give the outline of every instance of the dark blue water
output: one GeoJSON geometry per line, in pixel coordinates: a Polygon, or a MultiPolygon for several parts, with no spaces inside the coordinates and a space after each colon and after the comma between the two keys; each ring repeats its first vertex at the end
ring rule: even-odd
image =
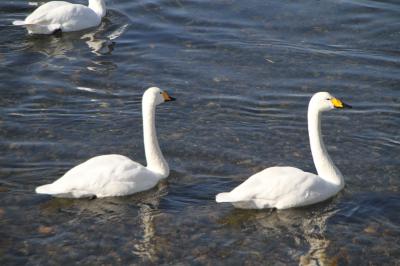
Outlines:
{"type": "Polygon", "coordinates": [[[0,2],[0,264],[5,265],[82,264],[95,265],[161,264],[206,265],[396,265],[400,263],[400,77],[400,3],[393,1],[340,0],[332,1],[244,1],[232,0],[210,1],[147,1],[107,0],[108,13],[100,27],[83,32],[64,34],[60,38],[53,36],[28,36],[25,29],[11,25],[13,20],[23,18],[35,9],[26,0],[0,2]],[[315,172],[308,143],[306,112],[309,98],[317,91],[328,91],[352,105],[352,111],[332,111],[323,117],[323,134],[331,156],[344,175],[346,188],[327,202],[304,208],[281,211],[246,211],[214,203],[217,192],[228,191],[255,172],[274,165],[289,165],[315,172]],[[144,164],[140,98],[146,88],[155,85],[166,90],[179,100],[157,108],[157,127],[159,142],[172,171],[168,179],[151,191],[127,197],[86,200],[57,199],[33,193],[36,186],[51,182],[75,165],[93,156],[112,153],[122,154],[144,164]]]}

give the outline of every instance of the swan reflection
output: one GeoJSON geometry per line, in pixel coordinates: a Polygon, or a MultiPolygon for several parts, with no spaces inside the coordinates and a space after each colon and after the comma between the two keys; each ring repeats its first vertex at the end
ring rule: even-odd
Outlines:
{"type": "Polygon", "coordinates": [[[158,212],[158,208],[161,198],[168,194],[167,186],[165,181],[159,183],[156,193],[155,193],[140,205],[138,216],[140,220],[143,231],[143,235],[142,239],[135,244],[132,253],[140,257],[143,261],[156,262],[157,260],[157,256],[156,241],[154,240],[156,233],[156,229],[154,219],[158,212]]]}
{"type": "Polygon", "coordinates": [[[100,55],[111,54],[114,48],[115,44],[114,40],[118,38],[127,30],[128,24],[125,24],[110,32],[104,37],[100,37],[105,30],[105,25],[104,23],[97,29],[89,33],[84,34],[81,38],[81,40],[84,40],[87,45],[91,50],[93,54],[100,55]]]}
{"type": "Polygon", "coordinates": [[[302,255],[300,258],[299,265],[334,265],[335,260],[327,255],[327,250],[330,244],[330,240],[326,237],[327,224],[327,220],[335,214],[339,210],[332,210],[310,217],[310,219],[304,219],[303,222],[302,228],[304,232],[304,237],[310,246],[306,254],[302,255]]]}
{"type": "Polygon", "coordinates": [[[93,33],[89,33],[82,36],[81,39],[84,40],[87,45],[91,50],[91,52],[97,55],[111,54],[114,48],[115,42],[112,41],[108,39],[97,39],[93,33]]]}
{"type": "MultiPolygon", "coordinates": [[[[113,241],[114,237],[118,236],[119,249],[130,253],[136,256],[139,261],[152,263],[157,261],[156,229],[155,220],[159,213],[158,209],[161,199],[168,194],[168,190],[167,181],[164,180],[151,190],[136,194],[131,196],[102,198],[92,200],[88,199],[70,199],[42,197],[43,202],[40,205],[40,213],[51,221],[54,216],[63,213],[64,219],[63,225],[51,224],[50,229],[57,234],[63,235],[64,241],[69,241],[68,236],[72,237],[76,240],[76,234],[68,234],[71,232],[77,233],[82,239],[80,240],[95,243],[100,240],[94,235],[87,232],[87,228],[92,228],[92,230],[100,230],[105,233],[100,239],[108,239],[108,241],[113,241]],[[58,229],[61,225],[62,230],[58,229]]],[[[109,254],[104,254],[104,256],[113,256],[111,250],[109,254]]],[[[117,253],[113,255],[120,256],[117,253]]]]}
{"type": "Polygon", "coordinates": [[[104,55],[111,54],[113,51],[116,43],[116,39],[119,38],[126,30],[129,24],[123,24],[115,28],[116,27],[106,22],[102,23],[99,27],[90,31],[65,33],[60,36],[46,35],[45,36],[39,35],[28,35],[24,45],[26,50],[43,54],[50,57],[63,58],[70,60],[74,60],[79,59],[74,55],[77,53],[70,53],[77,50],[84,44],[88,47],[90,51],[96,55],[104,55]]]}
{"type": "Polygon", "coordinates": [[[235,209],[231,210],[229,214],[220,219],[219,222],[234,229],[252,235],[264,235],[270,242],[267,243],[263,242],[262,245],[268,244],[273,249],[276,254],[277,258],[290,254],[294,259],[299,258],[299,265],[329,265],[334,262],[334,258],[328,256],[327,251],[330,246],[330,241],[327,235],[327,226],[328,220],[339,210],[332,210],[323,203],[312,207],[293,209],[278,211],[269,209],[265,210],[247,210],[235,209]],[[306,252],[302,251],[307,246],[306,252]],[[281,239],[279,242],[275,242],[277,239],[281,239]],[[281,240],[286,239],[285,243],[281,240]],[[281,252],[286,254],[277,254],[281,252]]]}

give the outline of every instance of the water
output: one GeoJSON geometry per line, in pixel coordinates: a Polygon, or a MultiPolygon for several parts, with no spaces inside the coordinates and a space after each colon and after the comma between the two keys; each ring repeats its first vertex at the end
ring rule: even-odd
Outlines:
{"type": "Polygon", "coordinates": [[[2,265],[23,264],[31,265],[76,263],[125,265],[129,264],[258,265],[319,265],[328,264],[351,265],[395,265],[400,263],[400,178],[400,103],[399,2],[390,0],[284,1],[158,1],[107,0],[109,11],[100,27],[85,32],[65,34],[60,38],[52,36],[28,36],[23,28],[11,26],[13,20],[23,18],[35,8],[22,0],[0,2],[0,148],[0,261],[2,265]],[[310,207],[281,211],[246,211],[214,203],[217,192],[228,191],[254,173],[268,166],[290,165],[314,172],[308,141],[306,122],[306,108],[311,94],[325,89],[352,105],[355,109],[329,112],[323,116],[323,132],[330,154],[345,177],[346,188],[332,199],[310,207]],[[157,131],[162,150],[172,170],[169,179],[148,192],[126,197],[89,200],[56,199],[34,193],[35,187],[55,180],[71,167],[93,156],[118,152],[144,164],[140,99],[144,90],[154,84],[166,90],[178,101],[160,106],[157,110],[157,131]]]}

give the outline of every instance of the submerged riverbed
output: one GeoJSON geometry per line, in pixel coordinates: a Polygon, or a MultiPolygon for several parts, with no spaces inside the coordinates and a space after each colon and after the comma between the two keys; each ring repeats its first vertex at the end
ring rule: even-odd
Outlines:
{"type": "Polygon", "coordinates": [[[52,36],[29,36],[23,28],[12,26],[12,20],[22,19],[35,9],[35,2],[17,0],[0,3],[0,227],[0,265],[87,264],[125,265],[129,264],[254,265],[320,265],[325,264],[352,265],[395,265],[400,263],[400,177],[400,64],[399,41],[400,2],[395,1],[253,1],[222,0],[218,1],[147,1],[107,0],[108,13],[100,27],[88,31],[52,36]],[[316,91],[328,91],[352,105],[353,110],[338,110],[324,114],[322,131],[329,153],[344,176],[346,187],[334,198],[313,206],[282,211],[264,210],[260,211],[238,210],[229,205],[214,203],[216,193],[230,190],[255,172],[274,165],[288,165],[315,172],[308,141],[306,114],[309,99],[316,91]],[[126,197],[89,200],[57,199],[33,193],[35,187],[55,180],[72,167],[95,155],[119,153],[145,164],[142,135],[141,96],[145,89],[155,85],[167,91],[178,100],[158,107],[156,125],[160,145],[172,171],[169,178],[150,191],[126,197]]]}

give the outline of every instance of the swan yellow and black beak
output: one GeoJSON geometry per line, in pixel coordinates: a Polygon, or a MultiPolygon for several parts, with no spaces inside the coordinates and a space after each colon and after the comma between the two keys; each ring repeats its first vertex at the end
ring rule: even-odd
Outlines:
{"type": "Polygon", "coordinates": [[[172,97],[165,91],[163,91],[162,94],[163,97],[165,102],[170,101],[174,101],[177,99],[173,97],[172,97]]]}
{"type": "Polygon", "coordinates": [[[353,107],[349,105],[336,98],[332,98],[331,101],[334,107],[337,108],[341,108],[339,109],[346,108],[351,108],[353,107]]]}

